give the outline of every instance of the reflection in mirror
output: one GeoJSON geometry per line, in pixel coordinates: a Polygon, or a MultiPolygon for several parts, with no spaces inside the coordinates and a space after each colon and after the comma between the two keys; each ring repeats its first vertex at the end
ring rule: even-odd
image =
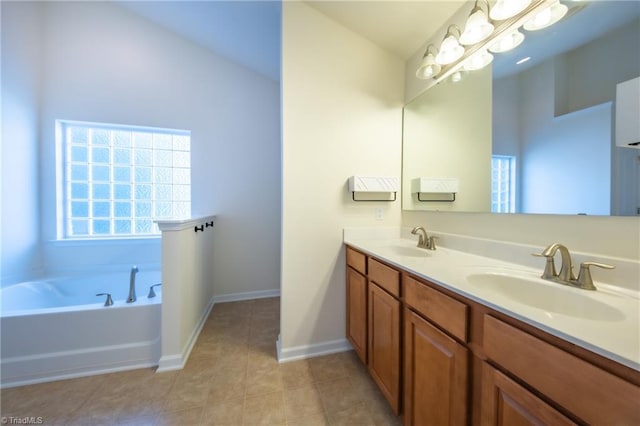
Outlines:
{"type": "Polygon", "coordinates": [[[459,82],[444,81],[428,90],[415,101],[405,106],[403,133],[403,208],[410,210],[467,211],[490,211],[491,115],[491,70],[487,68],[468,75],[459,82]],[[439,189],[437,185],[418,194],[415,184],[416,178],[427,178],[432,182],[452,179],[456,183],[455,202],[451,194],[455,189],[444,188],[439,189]]]}
{"type": "MultiPolygon", "coordinates": [[[[615,97],[617,84],[640,76],[640,1],[600,1],[595,2],[565,2],[571,9],[563,20],[546,30],[526,33],[525,42],[510,53],[496,54],[493,64],[493,100],[488,100],[492,118],[488,118],[493,140],[492,151],[493,161],[487,161],[461,151],[457,159],[458,167],[475,167],[479,161],[486,163],[491,195],[486,205],[459,205],[459,209],[442,208],[438,205],[420,206],[405,188],[416,172],[414,163],[425,163],[425,157],[436,163],[443,150],[458,142],[451,139],[442,141],[438,148],[430,149],[426,155],[419,158],[410,136],[417,120],[412,111],[434,90],[456,92],[457,85],[443,83],[427,91],[406,106],[403,153],[403,208],[438,210],[560,214],[619,215],[636,215],[640,204],[640,150],[615,146],[615,97]],[[515,63],[529,57],[519,65],[515,63]]],[[[450,126],[460,126],[468,122],[454,113],[439,119],[450,126]]],[[[461,83],[476,77],[474,73],[469,73],[461,83]]],[[[461,182],[459,196],[463,195],[464,187],[461,182]]]]}

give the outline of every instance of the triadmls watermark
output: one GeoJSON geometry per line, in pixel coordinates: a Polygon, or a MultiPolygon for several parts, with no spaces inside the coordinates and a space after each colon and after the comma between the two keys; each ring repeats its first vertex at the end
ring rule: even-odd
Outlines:
{"type": "Polygon", "coordinates": [[[19,416],[21,417],[13,416],[4,416],[0,418],[0,423],[4,425],[39,425],[44,423],[44,418],[41,416],[19,416]]]}

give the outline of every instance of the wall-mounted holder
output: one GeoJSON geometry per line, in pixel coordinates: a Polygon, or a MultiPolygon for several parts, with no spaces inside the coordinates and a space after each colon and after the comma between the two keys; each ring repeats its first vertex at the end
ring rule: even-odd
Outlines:
{"type": "Polygon", "coordinates": [[[418,201],[423,202],[454,202],[456,198],[456,194],[459,189],[459,179],[455,178],[436,178],[420,177],[412,179],[412,188],[411,192],[417,194],[418,201]],[[422,198],[420,194],[425,194],[428,198],[422,198]]]}
{"type": "Polygon", "coordinates": [[[214,221],[212,220],[213,221],[203,223],[198,226],[199,225],[194,226],[194,230],[197,234],[198,231],[203,232],[204,232],[205,228],[213,227],[214,225],[214,221]]]}
{"type": "Polygon", "coordinates": [[[385,201],[394,202],[397,198],[397,192],[399,189],[399,178],[395,177],[369,176],[351,176],[348,181],[348,189],[352,196],[352,200],[357,202],[368,201],[385,201]],[[393,193],[393,199],[356,199],[356,193],[393,193]]]}

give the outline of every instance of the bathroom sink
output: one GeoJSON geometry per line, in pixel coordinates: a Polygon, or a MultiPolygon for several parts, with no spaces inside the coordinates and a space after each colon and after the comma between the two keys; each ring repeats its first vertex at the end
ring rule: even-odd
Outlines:
{"type": "Polygon", "coordinates": [[[557,314],[584,319],[607,321],[621,321],[626,318],[621,311],[610,305],[597,299],[599,295],[595,292],[572,288],[564,285],[546,281],[533,276],[491,272],[469,274],[466,278],[468,282],[482,290],[486,290],[494,294],[503,296],[513,302],[539,309],[551,314],[557,314]]]}
{"type": "Polygon", "coordinates": [[[397,245],[390,245],[389,249],[395,254],[408,257],[426,257],[431,255],[432,251],[430,250],[419,248],[415,246],[397,245]]]}

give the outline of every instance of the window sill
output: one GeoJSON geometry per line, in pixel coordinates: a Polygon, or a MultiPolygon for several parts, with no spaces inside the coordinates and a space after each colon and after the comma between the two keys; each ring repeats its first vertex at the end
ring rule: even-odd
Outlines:
{"type": "Polygon", "coordinates": [[[159,235],[155,236],[139,237],[127,237],[105,238],[83,238],[65,239],[49,240],[48,243],[53,246],[71,246],[110,245],[125,245],[146,244],[160,242],[162,237],[159,235]]]}

